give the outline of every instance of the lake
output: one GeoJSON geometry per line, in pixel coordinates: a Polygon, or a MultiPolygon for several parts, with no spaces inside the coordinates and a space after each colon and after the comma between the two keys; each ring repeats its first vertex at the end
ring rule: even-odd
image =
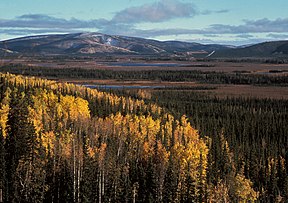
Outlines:
{"type": "Polygon", "coordinates": [[[83,85],[83,86],[93,89],[106,89],[104,90],[111,89],[152,89],[165,88],[165,86],[150,86],[134,85],[83,85]]]}

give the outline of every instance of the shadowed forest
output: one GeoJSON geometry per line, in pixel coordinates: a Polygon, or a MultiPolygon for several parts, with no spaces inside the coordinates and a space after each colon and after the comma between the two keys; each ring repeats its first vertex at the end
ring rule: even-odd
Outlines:
{"type": "Polygon", "coordinates": [[[201,93],[168,90],[142,91],[101,91],[80,86],[31,77],[18,76],[9,73],[0,75],[0,140],[0,188],[4,202],[250,202],[280,202],[288,199],[288,154],[287,150],[288,106],[287,100],[236,98],[214,98],[201,93]]]}

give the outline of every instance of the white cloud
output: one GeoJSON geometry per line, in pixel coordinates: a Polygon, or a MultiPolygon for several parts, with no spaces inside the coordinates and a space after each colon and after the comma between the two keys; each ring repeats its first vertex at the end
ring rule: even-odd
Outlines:
{"type": "Polygon", "coordinates": [[[61,18],[56,18],[48,15],[40,14],[27,14],[15,18],[10,20],[4,19],[0,19],[0,27],[5,28],[46,28],[57,29],[62,28],[60,29],[79,28],[98,28],[103,26],[110,22],[109,21],[104,19],[88,20],[87,21],[78,19],[72,18],[68,20],[61,18]]]}
{"type": "Polygon", "coordinates": [[[216,14],[214,13],[218,14],[222,13],[226,13],[231,12],[227,9],[222,9],[224,10],[205,10],[200,12],[200,14],[205,15],[207,15],[216,14]]]}
{"type": "Polygon", "coordinates": [[[161,0],[152,4],[147,4],[137,7],[133,7],[127,8],[119,12],[113,17],[112,22],[130,24],[144,22],[161,22],[169,20],[175,18],[187,18],[192,17],[198,14],[196,7],[191,3],[183,3],[179,1],[175,0],[161,0]]]}
{"type": "Polygon", "coordinates": [[[270,33],[266,35],[267,37],[275,39],[288,39],[288,34],[279,34],[275,33],[277,34],[273,33],[270,33]]]}
{"type": "Polygon", "coordinates": [[[255,20],[243,20],[243,23],[239,25],[213,24],[208,27],[201,29],[188,29],[176,28],[168,29],[159,27],[159,29],[146,29],[136,28],[139,23],[157,23],[179,18],[191,18],[197,15],[201,18],[201,15],[211,15],[217,13],[226,13],[230,10],[209,10],[199,11],[195,5],[191,3],[185,3],[179,0],[159,0],[154,3],[144,5],[136,7],[130,7],[116,13],[112,19],[100,19],[82,20],[74,18],[69,19],[59,18],[43,14],[27,14],[11,19],[0,19],[0,34],[17,36],[33,34],[50,33],[65,33],[89,31],[104,32],[102,33],[151,38],[163,38],[166,36],[186,36],[201,35],[208,39],[209,36],[212,39],[220,38],[226,34],[233,35],[235,40],[252,40],[256,41],[256,35],[260,33],[268,39],[287,39],[288,33],[288,18],[280,18],[272,20],[266,18],[255,20]]]}

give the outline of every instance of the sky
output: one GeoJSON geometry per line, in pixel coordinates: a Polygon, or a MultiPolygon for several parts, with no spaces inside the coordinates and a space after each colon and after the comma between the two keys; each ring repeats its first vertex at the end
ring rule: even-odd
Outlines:
{"type": "Polygon", "coordinates": [[[0,0],[0,40],[4,40],[19,37],[33,35],[88,32],[98,32],[107,34],[131,36],[160,40],[174,40],[203,43],[204,44],[221,44],[238,45],[251,44],[265,41],[288,40],[288,0],[282,0],[186,0],[87,0],[0,0]]]}

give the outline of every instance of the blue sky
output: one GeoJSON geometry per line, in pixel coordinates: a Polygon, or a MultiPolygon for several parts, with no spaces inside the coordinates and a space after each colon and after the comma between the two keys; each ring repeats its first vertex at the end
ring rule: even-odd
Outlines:
{"type": "Polygon", "coordinates": [[[30,35],[84,32],[98,32],[109,34],[123,35],[148,38],[159,40],[173,40],[190,41],[204,43],[215,43],[237,45],[255,43],[265,41],[280,40],[284,40],[288,39],[288,0],[244,0],[240,1],[222,0],[121,0],[107,0],[103,1],[97,0],[0,0],[0,40],[30,35]]]}

